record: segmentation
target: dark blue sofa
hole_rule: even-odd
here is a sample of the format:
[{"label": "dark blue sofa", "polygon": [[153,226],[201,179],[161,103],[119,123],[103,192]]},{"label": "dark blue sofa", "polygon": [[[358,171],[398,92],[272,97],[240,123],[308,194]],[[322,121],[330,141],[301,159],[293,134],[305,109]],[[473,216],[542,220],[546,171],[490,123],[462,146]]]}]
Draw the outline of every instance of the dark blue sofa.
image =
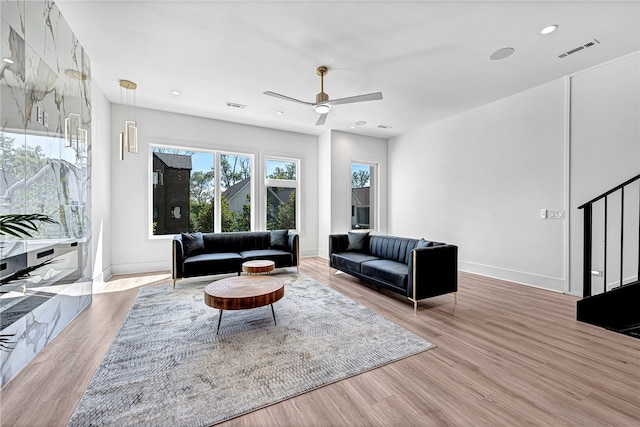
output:
[{"label": "dark blue sofa", "polygon": [[274,230],[276,231],[250,232],[211,233],[184,233],[174,236],[172,244],[173,256],[172,276],[174,289],[177,279],[184,278],[229,273],[241,274],[243,262],[254,260],[273,260],[276,268],[293,267],[299,268],[299,239],[298,234],[285,230]]},{"label": "dark blue sofa", "polygon": [[329,265],[333,268],[357,277],[366,282],[404,296],[414,303],[414,310],[417,310],[417,304],[419,300],[449,293],[457,293],[457,245],[400,237],[351,232],[347,234],[333,234],[329,236]]}]

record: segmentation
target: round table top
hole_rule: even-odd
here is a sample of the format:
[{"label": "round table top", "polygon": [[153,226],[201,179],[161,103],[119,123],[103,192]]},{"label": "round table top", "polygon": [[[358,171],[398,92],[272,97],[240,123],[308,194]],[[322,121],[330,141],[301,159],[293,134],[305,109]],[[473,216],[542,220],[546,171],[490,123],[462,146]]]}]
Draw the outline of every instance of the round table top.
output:
[{"label": "round table top", "polygon": [[254,260],[252,261],[247,261],[242,264],[242,268],[243,272],[250,273],[263,273],[273,271],[275,268],[275,262],[270,260]]},{"label": "round table top", "polygon": [[284,283],[271,276],[238,276],[219,280],[207,285],[204,292],[204,299],[206,304],[211,307],[223,310],[234,310],[255,308],[274,303],[284,296]]}]

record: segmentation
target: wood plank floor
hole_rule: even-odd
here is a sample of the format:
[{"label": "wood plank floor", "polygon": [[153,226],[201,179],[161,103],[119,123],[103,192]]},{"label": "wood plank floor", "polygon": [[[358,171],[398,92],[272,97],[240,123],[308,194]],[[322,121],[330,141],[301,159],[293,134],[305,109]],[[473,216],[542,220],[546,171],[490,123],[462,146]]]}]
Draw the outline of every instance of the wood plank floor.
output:
[{"label": "wood plank floor", "polygon": [[[226,422],[223,426],[322,426],[326,425],[427,426],[514,426],[518,425],[571,426],[640,426],[640,340],[575,321],[575,297],[460,272],[457,305],[450,294],[425,300],[414,315],[412,304],[398,297],[372,289],[346,274],[330,274],[326,260],[308,257],[302,261],[301,272],[333,288],[437,345],[434,349],[302,395]],[[93,303],[23,370],[0,391],[0,426],[65,426],[135,298],[138,287],[170,283],[169,274],[119,276],[97,288]]]}]

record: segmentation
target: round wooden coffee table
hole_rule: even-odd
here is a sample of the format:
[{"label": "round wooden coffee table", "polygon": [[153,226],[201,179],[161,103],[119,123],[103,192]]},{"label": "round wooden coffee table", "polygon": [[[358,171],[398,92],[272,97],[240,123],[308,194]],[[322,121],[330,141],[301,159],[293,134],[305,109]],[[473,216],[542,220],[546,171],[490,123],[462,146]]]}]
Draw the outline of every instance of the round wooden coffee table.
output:
[{"label": "round wooden coffee table", "polygon": [[242,264],[242,271],[246,273],[251,274],[269,273],[275,269],[275,262],[270,260],[255,260],[251,261],[247,261]]},{"label": "round wooden coffee table", "polygon": [[207,285],[204,292],[204,301],[209,306],[220,310],[217,331],[218,334],[220,326],[223,310],[242,310],[255,308],[267,305],[271,305],[275,325],[276,323],[275,312],[273,308],[273,303],[281,299],[284,295],[284,283],[270,276],[238,276],[219,280]]}]

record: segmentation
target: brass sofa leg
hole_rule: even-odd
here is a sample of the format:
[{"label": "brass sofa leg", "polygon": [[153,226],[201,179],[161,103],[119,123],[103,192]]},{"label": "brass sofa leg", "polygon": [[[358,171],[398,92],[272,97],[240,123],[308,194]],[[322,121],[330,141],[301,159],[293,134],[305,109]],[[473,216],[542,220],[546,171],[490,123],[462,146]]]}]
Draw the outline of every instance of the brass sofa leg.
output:
[{"label": "brass sofa leg", "polygon": [[173,289],[175,289],[176,285],[176,283],[177,279],[173,279]]},{"label": "brass sofa leg", "polygon": [[457,292],[453,292],[454,304],[455,306],[457,303]]}]

